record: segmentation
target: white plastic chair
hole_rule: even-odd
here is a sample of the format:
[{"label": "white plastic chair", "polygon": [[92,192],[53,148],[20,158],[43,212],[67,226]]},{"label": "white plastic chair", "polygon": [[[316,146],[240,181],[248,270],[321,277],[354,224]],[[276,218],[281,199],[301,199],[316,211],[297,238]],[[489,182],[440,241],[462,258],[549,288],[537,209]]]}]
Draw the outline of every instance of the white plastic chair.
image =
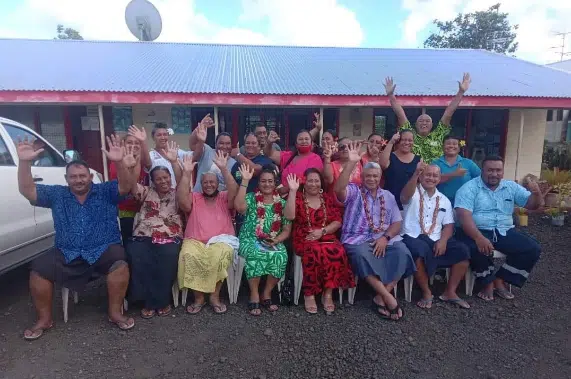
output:
[{"label": "white plastic chair", "polygon": [[[408,277],[403,279],[404,285],[405,295],[405,299],[407,302],[411,302],[411,298],[413,281],[413,277],[412,275]],[[354,300],[356,292],[356,287],[348,289],[348,303],[352,305],[354,304]],[[398,285],[394,287],[393,292],[396,299],[398,292]],[[343,290],[339,288],[340,297],[340,301],[342,300]],[[357,287],[358,278],[355,275],[355,283]]]},{"label": "white plastic chair", "polygon": [[[69,289],[65,287],[62,287],[61,291],[62,297],[62,303],[64,323],[68,323],[68,316],[69,294]],[[73,299],[74,304],[78,304],[79,300],[79,296],[77,291],[72,291]],[[126,299],[124,299],[122,312],[128,310],[128,303]]]},{"label": "white plastic chair", "polygon": [[[468,269],[466,274],[466,278],[465,283],[466,293],[468,296],[472,296],[476,278],[472,270]],[[493,258],[500,259],[505,259],[506,255],[497,250],[493,250]],[[509,288],[510,293],[512,292],[512,288],[510,283]]]}]

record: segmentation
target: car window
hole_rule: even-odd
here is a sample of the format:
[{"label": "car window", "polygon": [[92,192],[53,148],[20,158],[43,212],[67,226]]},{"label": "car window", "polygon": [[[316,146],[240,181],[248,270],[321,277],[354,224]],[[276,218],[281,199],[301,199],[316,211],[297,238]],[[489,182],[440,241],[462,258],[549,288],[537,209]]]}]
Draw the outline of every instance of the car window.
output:
[{"label": "car window", "polygon": [[3,123],[5,129],[12,139],[15,145],[17,145],[19,141],[26,139],[29,141],[33,141],[35,149],[43,148],[44,150],[32,164],[33,166],[44,167],[64,167],[66,164],[63,158],[54,150],[42,140],[35,137],[35,135],[19,127],[5,123]]},{"label": "car window", "polygon": [[11,166],[15,165],[14,161],[10,152],[7,147],[5,142],[1,136],[0,137],[0,166]]}]

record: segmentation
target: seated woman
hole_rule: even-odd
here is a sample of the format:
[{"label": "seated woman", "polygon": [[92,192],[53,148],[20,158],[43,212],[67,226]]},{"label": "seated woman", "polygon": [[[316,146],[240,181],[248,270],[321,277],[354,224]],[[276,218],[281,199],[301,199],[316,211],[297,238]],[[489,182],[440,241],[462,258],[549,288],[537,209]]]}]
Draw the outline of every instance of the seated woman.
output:
[{"label": "seated woman", "polygon": [[303,130],[298,133],[296,140],[296,145],[294,151],[277,151],[272,148],[273,143],[279,139],[275,133],[269,136],[268,143],[265,148],[264,153],[269,158],[280,168],[283,188],[279,190],[283,195],[288,193],[286,177],[292,173],[303,180],[303,173],[309,168],[316,168],[321,171],[323,168],[323,163],[320,156],[312,152],[312,136],[310,132]]},{"label": "seated woman", "polygon": [[[339,205],[334,195],[323,192],[323,180],[320,172],[316,169],[310,168],[304,174],[306,179],[302,192],[297,192],[294,209],[286,208],[284,213],[287,219],[294,219],[293,247],[296,254],[301,257],[303,270],[303,282],[302,287],[304,292],[305,310],[312,314],[318,313],[315,296],[323,292],[321,299],[326,314],[332,314],[335,309],[332,297],[333,289],[340,288],[346,289],[355,286],[354,279],[344,248],[336,236],[336,232],[341,226],[342,219]],[[288,181],[290,190],[297,188],[296,178],[289,176]]]},{"label": "seated woman", "polygon": [[180,207],[188,216],[188,221],[185,233],[185,239],[181,250],[178,268],[178,280],[179,288],[191,288],[194,293],[194,301],[187,309],[188,314],[196,314],[201,311],[205,304],[205,294],[210,294],[209,302],[214,312],[221,315],[227,311],[227,307],[220,300],[220,290],[223,282],[228,276],[227,271],[232,263],[234,250],[238,248],[238,241],[233,228],[231,212],[238,186],[227,167],[228,156],[219,150],[214,159],[214,163],[220,171],[226,184],[227,191],[218,191],[219,185],[217,173],[211,172],[206,172],[201,175],[201,192],[191,192],[193,172],[197,163],[192,161],[191,157],[185,157],[183,161],[184,171],[177,190],[177,197]]},{"label": "seated woman", "polygon": [[[156,166],[149,172],[153,187],[136,184],[132,190],[133,197],[141,204],[140,210],[135,219],[132,240],[126,247],[131,272],[130,276],[129,297],[130,301],[144,301],[144,307],[141,312],[141,316],[146,319],[151,318],[157,313],[161,316],[169,315],[172,309],[170,305],[171,288],[176,276],[178,258],[183,227],[182,217],[179,211],[176,196],[176,192],[172,187],[172,180],[169,168],[161,166]],[[140,171],[133,172],[135,184]],[[180,169],[179,165],[172,165],[176,173]]]},{"label": "seated woman", "polygon": [[[259,179],[259,187],[256,192],[246,194],[247,187],[254,174],[253,170],[243,164],[240,168],[242,181],[234,203],[236,211],[245,215],[245,220],[239,235],[240,244],[239,253],[246,261],[245,270],[250,289],[249,309],[253,316],[261,315],[260,302],[271,312],[278,311],[278,306],[272,303],[271,294],[273,289],[280,279],[284,276],[288,258],[286,249],[283,243],[289,236],[291,231],[291,221],[285,218],[283,213],[286,203],[279,195],[276,189],[276,173],[269,169],[264,169],[261,173]],[[266,283],[260,300],[259,289],[260,277],[267,275]],[[294,206],[296,187],[290,190],[288,202]]]}]

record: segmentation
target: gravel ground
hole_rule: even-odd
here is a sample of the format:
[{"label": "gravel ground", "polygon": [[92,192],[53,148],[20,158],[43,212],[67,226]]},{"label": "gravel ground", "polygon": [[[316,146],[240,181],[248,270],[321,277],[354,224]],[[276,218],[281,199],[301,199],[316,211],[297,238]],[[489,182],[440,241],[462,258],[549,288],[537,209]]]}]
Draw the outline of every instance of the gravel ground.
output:
[{"label": "gravel ground", "polygon": [[[283,307],[275,316],[265,313],[257,319],[246,314],[246,287],[242,288],[238,306],[230,306],[227,315],[215,315],[208,307],[198,316],[185,315],[180,306],[169,318],[138,319],[134,331],[122,332],[108,324],[105,314],[105,286],[97,282],[81,294],[79,305],[70,304],[70,322],[63,324],[59,298],[56,304],[56,327],[32,344],[21,339],[23,329],[33,323],[33,312],[28,294],[25,267],[0,277],[0,378],[336,378],[571,378],[571,323],[570,319],[571,269],[571,227],[551,228],[545,219],[533,217],[527,230],[542,242],[543,254],[529,283],[521,290],[515,289],[516,301],[497,300],[489,304],[471,297],[472,309],[466,312],[438,302],[430,311],[423,311],[410,304],[404,304],[405,320],[397,323],[381,320],[369,308],[370,293],[364,285],[359,286],[355,306],[343,306],[332,316],[306,314],[301,307]],[[436,284],[436,295],[443,284]],[[415,288],[413,300],[419,296]]]}]

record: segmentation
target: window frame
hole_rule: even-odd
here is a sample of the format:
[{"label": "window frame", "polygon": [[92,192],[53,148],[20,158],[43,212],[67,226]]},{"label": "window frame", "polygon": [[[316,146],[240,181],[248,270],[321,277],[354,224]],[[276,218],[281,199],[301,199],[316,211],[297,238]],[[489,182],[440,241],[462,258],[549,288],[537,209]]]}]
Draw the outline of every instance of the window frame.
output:
[{"label": "window frame", "polygon": [[36,133],[30,130],[21,127],[21,126],[8,122],[2,122],[3,127],[5,132],[10,138],[15,148],[17,148],[17,142],[15,138],[10,132],[10,128],[16,129],[26,136],[30,135],[35,139],[42,141],[44,144],[43,150],[47,153],[51,160],[51,165],[47,166],[39,165],[34,162],[31,167],[55,168],[59,168],[67,166],[65,160],[63,157],[47,140]]}]

